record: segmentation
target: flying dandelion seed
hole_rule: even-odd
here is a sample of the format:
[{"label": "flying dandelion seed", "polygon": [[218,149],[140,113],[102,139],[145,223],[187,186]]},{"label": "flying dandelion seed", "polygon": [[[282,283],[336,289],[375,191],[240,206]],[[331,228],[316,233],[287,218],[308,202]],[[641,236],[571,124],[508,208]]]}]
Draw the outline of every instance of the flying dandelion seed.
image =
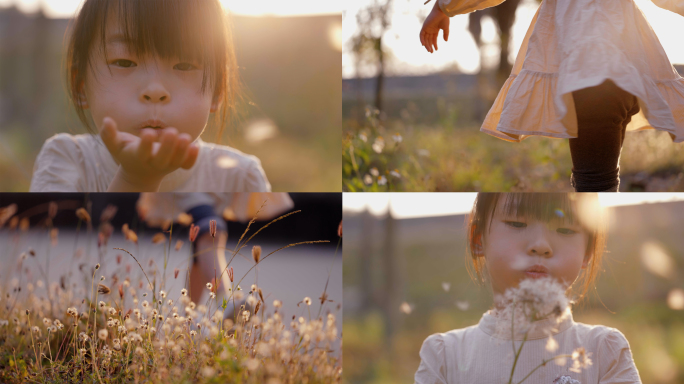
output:
[{"label": "flying dandelion seed", "polygon": [[406,302],[403,302],[400,307],[401,312],[402,312],[408,315],[409,314],[413,311],[413,306]]},{"label": "flying dandelion seed", "polygon": [[641,249],[641,261],[644,266],[649,272],[667,279],[671,279],[674,275],[676,269],[670,256],[660,244],[652,241],[643,242]]},{"label": "flying dandelion seed", "polygon": [[684,310],[684,290],[677,288],[670,290],[668,295],[667,300],[668,307],[674,310]]},{"label": "flying dandelion seed", "polygon": [[445,292],[449,292],[451,284],[448,282],[442,282],[441,284],[442,288]]},{"label": "flying dandelion seed", "polygon": [[455,304],[459,310],[464,311],[468,310],[470,305],[468,301],[456,301]]}]

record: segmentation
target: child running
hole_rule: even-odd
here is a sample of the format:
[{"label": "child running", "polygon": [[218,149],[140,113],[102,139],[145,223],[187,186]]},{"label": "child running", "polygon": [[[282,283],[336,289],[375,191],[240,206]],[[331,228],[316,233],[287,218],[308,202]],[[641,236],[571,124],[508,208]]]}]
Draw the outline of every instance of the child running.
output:
[{"label": "child running", "polygon": [[[651,27],[633,0],[576,0],[570,1],[544,0],[537,10],[518,53],[512,72],[500,91],[480,130],[503,140],[518,142],[532,135],[568,139],[573,165],[571,183],[577,192],[619,191],[619,158],[626,130],[653,128],[668,132],[675,143],[684,142],[684,80],[673,67]],[[435,4],[420,30],[420,41],[430,53],[436,50],[439,29],[447,42],[449,31],[449,17],[499,5],[505,0],[435,0]],[[660,7],[684,15],[684,0],[653,0]]]},{"label": "child running", "polygon": [[601,269],[601,261],[606,241],[605,219],[599,208],[597,194],[494,194],[480,193],[468,219],[468,239],[470,262],[479,281],[488,281],[494,295],[494,304],[477,325],[428,336],[420,351],[421,362],[414,380],[418,384],[501,383],[585,384],[590,383],[641,383],[628,342],[619,330],[599,325],[590,325],[574,322],[570,308],[571,300],[585,298]]},{"label": "child running", "polygon": [[171,1],[107,0],[85,0],[75,20],[68,45],[66,72],[70,97],[80,119],[91,134],[74,135],[63,133],[55,135],[44,144],[35,163],[30,192],[170,191],[181,192],[203,191],[220,192],[269,192],[270,185],[258,159],[227,146],[205,143],[200,139],[211,114],[221,129],[231,113],[236,112],[236,102],[240,96],[238,71],[227,18],[219,0],[175,0]]}]

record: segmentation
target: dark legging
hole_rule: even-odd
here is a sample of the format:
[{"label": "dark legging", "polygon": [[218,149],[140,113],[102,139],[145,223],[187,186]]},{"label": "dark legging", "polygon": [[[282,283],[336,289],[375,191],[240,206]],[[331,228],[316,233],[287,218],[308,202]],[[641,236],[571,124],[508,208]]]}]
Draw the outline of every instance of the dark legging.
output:
[{"label": "dark legging", "polygon": [[607,80],[598,86],[583,89],[573,92],[573,97],[577,114],[578,130],[578,137],[569,139],[570,150],[573,164],[571,184],[579,192],[595,192],[616,190],[619,185],[619,159],[627,124],[631,121],[631,117],[639,111],[639,105],[636,97],[618,87],[612,80]]}]

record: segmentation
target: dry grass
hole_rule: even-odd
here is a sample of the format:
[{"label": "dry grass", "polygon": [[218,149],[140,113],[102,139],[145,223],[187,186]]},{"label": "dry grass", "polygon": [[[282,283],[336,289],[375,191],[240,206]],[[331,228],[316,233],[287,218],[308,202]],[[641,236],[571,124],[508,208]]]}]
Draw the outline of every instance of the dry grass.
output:
[{"label": "dry grass", "polygon": [[[4,272],[0,286],[0,383],[128,382],[163,383],[324,383],[339,382],[341,374],[341,341],[337,331],[336,316],[328,309],[325,290],[317,302],[305,297],[302,304],[308,307],[309,317],[285,317],[278,300],[266,304],[261,291],[254,283],[247,294],[239,287],[244,277],[233,282],[232,268],[226,267],[232,284],[229,297],[219,302],[214,293],[218,288],[207,283],[211,298],[204,304],[193,303],[184,288],[178,297],[166,297],[167,278],[156,280],[161,274],[153,262],[148,269],[124,267],[121,256],[105,269],[113,272],[99,277],[99,265],[81,265],[72,277],[62,276],[58,282],[43,281],[27,282],[24,276],[31,269],[38,269],[44,277],[45,272],[35,260],[35,251],[28,249],[16,259],[21,276],[10,281]],[[16,237],[28,236],[28,227],[15,217],[16,207],[0,208],[0,230],[13,232]],[[106,219],[100,226],[100,252],[106,252],[106,245],[112,230]],[[178,239],[172,239],[172,225],[165,237],[164,276],[169,252]],[[51,206],[46,219],[48,233],[56,239],[58,234],[52,226],[51,219],[57,211]],[[234,317],[223,319],[227,306],[239,306],[242,301],[243,306],[233,309]],[[252,238],[249,237],[232,252],[234,257]],[[254,258],[256,267],[270,255]],[[38,295],[36,290],[46,287],[47,297]],[[311,305],[318,306],[317,315],[311,316]],[[137,236],[126,233],[128,241],[137,241]],[[86,284],[76,284],[79,276]],[[299,244],[287,244],[282,249]],[[172,279],[178,279],[177,270]]]}]

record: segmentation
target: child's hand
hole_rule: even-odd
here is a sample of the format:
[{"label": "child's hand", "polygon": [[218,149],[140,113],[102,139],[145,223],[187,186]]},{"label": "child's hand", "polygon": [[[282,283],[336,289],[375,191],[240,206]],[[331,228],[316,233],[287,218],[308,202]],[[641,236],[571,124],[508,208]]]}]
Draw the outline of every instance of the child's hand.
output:
[{"label": "child's hand", "polygon": [[436,0],[432,10],[424,22],[420,34],[420,38],[421,44],[425,47],[428,52],[433,53],[433,51],[438,49],[437,42],[439,31],[441,28],[443,31],[443,37],[445,41],[448,41],[450,18],[442,12],[438,5],[438,0]]},{"label": "child's hand", "polygon": [[193,166],[198,156],[199,148],[193,144],[191,136],[185,133],[179,135],[175,128],[168,127],[159,132],[153,129],[143,129],[139,137],[129,133],[119,131],[114,120],[105,116],[100,136],[114,159],[120,164],[119,170],[109,189],[118,190],[157,191],[164,176],[179,168],[189,169]]}]

